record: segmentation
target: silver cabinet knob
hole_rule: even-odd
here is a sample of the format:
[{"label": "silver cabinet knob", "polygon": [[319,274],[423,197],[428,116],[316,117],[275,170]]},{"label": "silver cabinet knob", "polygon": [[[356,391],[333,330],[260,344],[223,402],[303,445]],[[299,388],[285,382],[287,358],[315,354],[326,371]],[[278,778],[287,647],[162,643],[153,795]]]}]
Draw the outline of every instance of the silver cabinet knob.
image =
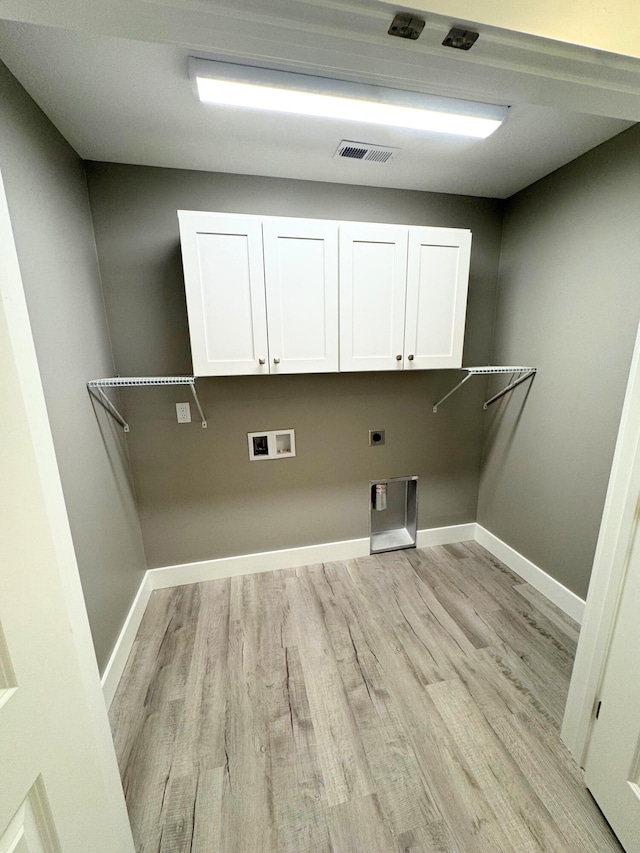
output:
[{"label": "silver cabinet knob", "polygon": [[264,365],[265,363],[265,359],[263,358],[259,358],[259,363],[260,365]]},{"label": "silver cabinet knob", "polygon": [[408,356],[408,360],[411,361],[415,360],[414,359],[414,354],[409,354]]},{"label": "silver cabinet knob", "polygon": [[274,358],[273,361],[276,365],[280,363],[280,358]]},{"label": "silver cabinet knob", "polygon": [[402,360],[402,356],[403,355],[399,354],[395,356],[397,361],[401,361]]}]

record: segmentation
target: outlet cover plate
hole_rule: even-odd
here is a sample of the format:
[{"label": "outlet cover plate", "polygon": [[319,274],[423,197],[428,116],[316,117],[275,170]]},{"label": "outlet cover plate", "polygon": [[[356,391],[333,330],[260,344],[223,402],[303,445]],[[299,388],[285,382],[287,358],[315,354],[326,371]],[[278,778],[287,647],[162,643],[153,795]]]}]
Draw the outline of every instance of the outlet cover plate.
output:
[{"label": "outlet cover plate", "polygon": [[280,430],[255,432],[247,434],[250,461],[288,458],[296,456],[295,439],[295,429],[283,429]]},{"label": "outlet cover plate", "polygon": [[182,403],[176,403],[177,423],[191,423],[191,416],[190,405],[187,401]]}]

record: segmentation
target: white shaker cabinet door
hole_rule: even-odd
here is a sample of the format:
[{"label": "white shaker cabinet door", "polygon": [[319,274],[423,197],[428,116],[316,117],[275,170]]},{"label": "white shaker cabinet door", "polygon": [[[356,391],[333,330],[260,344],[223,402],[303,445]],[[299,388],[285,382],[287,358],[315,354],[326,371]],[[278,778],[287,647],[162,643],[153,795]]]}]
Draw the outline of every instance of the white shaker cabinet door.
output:
[{"label": "white shaker cabinet door", "polygon": [[405,344],[405,368],[410,369],[435,369],[461,367],[462,361],[471,242],[471,232],[463,229],[412,227],[409,232]]},{"label": "white shaker cabinet door", "polygon": [[407,266],[407,227],[359,223],[340,225],[340,371],[403,370],[404,358],[405,297]]},{"label": "white shaker cabinet door", "polygon": [[264,259],[266,286],[270,372],[275,373],[333,372],[338,370],[338,224],[327,221],[270,218],[263,220]]},{"label": "white shaker cabinet door", "polygon": [[261,221],[255,217],[188,211],[179,211],[181,241],[194,374],[198,376],[265,374],[269,373]]}]

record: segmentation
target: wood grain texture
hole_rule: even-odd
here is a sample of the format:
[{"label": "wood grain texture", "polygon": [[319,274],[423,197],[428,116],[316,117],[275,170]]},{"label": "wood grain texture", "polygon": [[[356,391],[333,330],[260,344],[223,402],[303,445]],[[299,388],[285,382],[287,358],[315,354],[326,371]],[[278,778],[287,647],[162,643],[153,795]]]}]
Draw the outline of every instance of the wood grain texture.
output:
[{"label": "wood grain texture", "polygon": [[575,623],[474,542],[233,578],[154,592],[111,709],[112,728],[138,853],[623,853],[584,786],[580,773],[558,737],[578,633]]}]

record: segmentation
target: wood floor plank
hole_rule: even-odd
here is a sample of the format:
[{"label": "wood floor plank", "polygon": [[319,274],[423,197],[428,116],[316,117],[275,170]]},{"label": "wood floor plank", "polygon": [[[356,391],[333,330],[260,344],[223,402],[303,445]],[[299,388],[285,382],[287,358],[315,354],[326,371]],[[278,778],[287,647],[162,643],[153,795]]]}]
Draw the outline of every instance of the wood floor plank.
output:
[{"label": "wood floor plank", "polygon": [[234,578],[153,593],[110,713],[137,853],[496,853],[623,853],[583,784],[582,774],[558,739],[578,632],[576,624],[475,543],[461,543]]},{"label": "wood floor plank", "polygon": [[368,797],[357,799],[348,804],[334,806],[330,811],[329,822],[332,853],[400,853],[400,849],[396,840],[385,823],[383,815],[376,797],[373,795]]},{"label": "wood floor plank", "polygon": [[476,853],[512,853],[511,848],[501,844],[500,837],[490,806],[484,795],[472,781],[462,760],[457,745],[448,735],[441,717],[426,691],[429,682],[425,681],[423,673],[413,666],[410,657],[406,656],[408,666],[403,667],[398,653],[403,651],[403,637],[395,632],[392,624],[386,626],[375,618],[375,612],[363,606],[359,592],[358,575],[350,561],[349,581],[345,581],[344,592],[359,619],[360,624],[383,669],[389,695],[394,698],[396,706],[420,766],[420,770],[438,811],[436,816],[445,818],[455,840],[463,850],[472,850]]},{"label": "wood floor plank", "polygon": [[435,823],[424,825],[401,835],[398,839],[400,850],[404,853],[465,853],[453,839],[445,822],[442,820]]},{"label": "wood floor plank", "polygon": [[343,593],[341,581],[334,576],[334,583],[325,566],[319,571],[311,571],[310,576],[322,605],[340,673],[361,738],[376,794],[382,813],[396,835],[434,819],[438,814],[425,786],[416,756],[406,732],[385,688],[385,680],[380,665]]},{"label": "wood floor plank", "polygon": [[[555,744],[553,749],[544,733],[540,731],[536,724],[521,717],[495,719],[492,726],[521,769],[532,787],[569,843],[566,849],[572,853],[591,850],[601,853],[615,853],[620,849],[616,838],[604,818],[593,812],[593,802],[578,773],[567,773],[567,766],[570,761],[568,753],[562,757],[562,745]],[[557,795],[559,790],[572,793],[570,797]]]},{"label": "wood floor plank", "polygon": [[287,592],[290,604],[295,613],[299,652],[318,751],[318,762],[323,776],[326,801],[330,807],[373,793],[373,785],[360,736],[340,675],[321,607],[305,569],[297,578],[287,578]]},{"label": "wood floor plank", "polygon": [[109,716],[118,762],[122,770],[128,762],[130,753],[138,737],[145,718],[145,701],[155,669],[157,658],[171,619],[174,600],[173,589],[164,589],[152,593],[142,622],[109,711]]},{"label": "wood floor plank", "polygon": [[528,583],[522,583],[514,585],[514,590],[524,597],[532,605],[558,628],[562,631],[571,642],[574,649],[577,645],[579,637],[580,627],[577,623]]},{"label": "wood floor plank", "polygon": [[428,692],[462,754],[465,765],[493,811],[497,825],[507,829],[508,842],[514,853],[566,853],[570,843],[552,820],[543,802],[539,800],[515,761],[511,757],[464,686],[458,680],[429,686]]},{"label": "wood floor plank", "polygon": [[255,576],[231,578],[228,655],[227,660],[228,676],[225,735],[224,745],[226,760],[224,767],[222,799],[222,847],[225,853],[245,853],[249,850],[259,850],[269,853],[277,850],[277,837],[272,815],[269,756],[267,751],[268,739],[267,725],[263,710],[263,695],[260,671],[262,665],[259,655],[260,609],[256,591]]}]

